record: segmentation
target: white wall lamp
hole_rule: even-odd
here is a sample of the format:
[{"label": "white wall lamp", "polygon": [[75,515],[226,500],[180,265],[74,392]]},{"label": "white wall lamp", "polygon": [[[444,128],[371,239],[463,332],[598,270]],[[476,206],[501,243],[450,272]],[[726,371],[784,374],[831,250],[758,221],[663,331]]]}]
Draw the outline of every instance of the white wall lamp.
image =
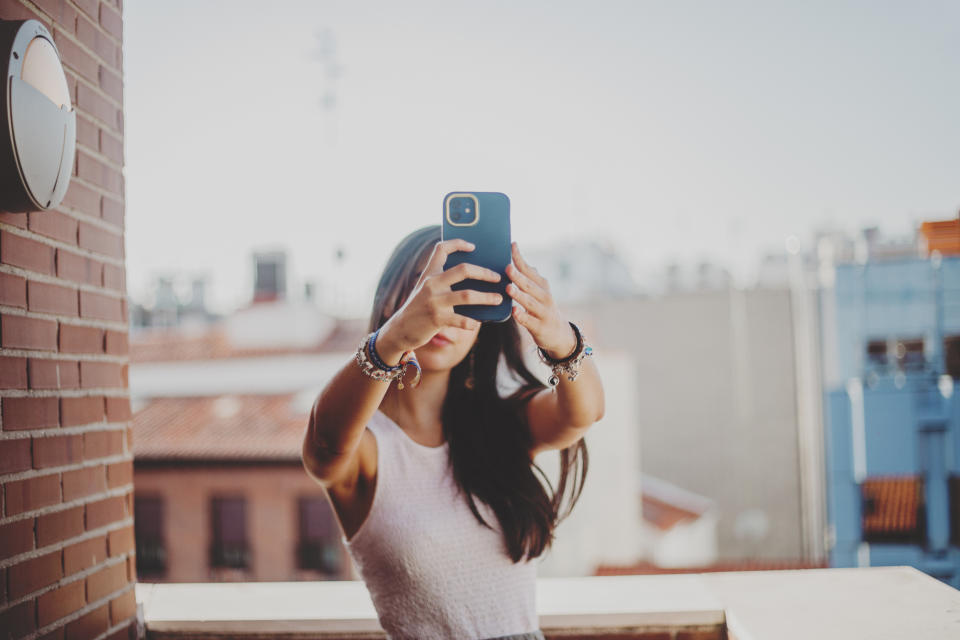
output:
[{"label": "white wall lamp", "polygon": [[73,169],[76,141],[76,112],[71,104],[69,89],[58,51],[49,32],[41,22],[32,19],[20,21],[0,21],[0,66],[3,82],[0,92],[2,116],[0,120],[0,211],[23,212],[49,209],[58,205],[65,195]]}]

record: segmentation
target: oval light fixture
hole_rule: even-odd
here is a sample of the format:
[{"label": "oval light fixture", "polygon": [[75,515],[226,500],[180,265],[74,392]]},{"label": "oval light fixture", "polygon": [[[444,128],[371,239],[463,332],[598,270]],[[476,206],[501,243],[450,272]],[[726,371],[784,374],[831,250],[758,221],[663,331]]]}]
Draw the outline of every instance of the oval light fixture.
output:
[{"label": "oval light fixture", "polygon": [[65,195],[73,170],[76,142],[76,112],[70,101],[69,89],[58,51],[49,32],[41,22],[32,19],[20,21],[0,21],[0,61],[3,71],[3,85],[0,91],[2,118],[0,125],[0,211],[23,212],[49,209],[58,205]]}]

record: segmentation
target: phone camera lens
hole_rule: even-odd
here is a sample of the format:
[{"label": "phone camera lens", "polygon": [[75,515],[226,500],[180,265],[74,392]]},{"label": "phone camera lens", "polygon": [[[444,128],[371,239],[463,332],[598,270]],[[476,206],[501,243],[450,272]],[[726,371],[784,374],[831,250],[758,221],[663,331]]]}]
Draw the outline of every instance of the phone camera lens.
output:
[{"label": "phone camera lens", "polygon": [[451,217],[453,220],[458,221],[461,219],[461,214],[459,211],[456,211],[452,212]]}]

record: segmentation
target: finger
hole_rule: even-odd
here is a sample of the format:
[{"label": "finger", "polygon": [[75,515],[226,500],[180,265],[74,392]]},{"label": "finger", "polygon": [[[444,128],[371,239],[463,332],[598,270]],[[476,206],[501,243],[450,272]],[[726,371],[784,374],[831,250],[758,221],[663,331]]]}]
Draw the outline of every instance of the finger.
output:
[{"label": "finger", "polygon": [[535,318],[528,313],[519,306],[513,306],[513,316],[518,323],[527,329],[532,332],[536,330],[538,324]]},{"label": "finger", "polygon": [[446,304],[452,305],[473,304],[484,304],[495,305],[500,304],[503,300],[503,296],[498,293],[477,291],[473,289],[464,289],[462,290],[452,291],[441,296],[440,299]]},{"label": "finger", "polygon": [[542,303],[546,305],[549,301],[549,295],[547,291],[537,283],[519,270],[516,265],[507,265],[506,271],[512,282],[522,290],[535,298]]},{"label": "finger", "polygon": [[437,284],[443,286],[449,286],[468,278],[493,282],[499,282],[501,278],[500,274],[495,271],[485,268],[475,264],[464,262],[435,276]]},{"label": "finger", "polygon": [[444,321],[444,325],[467,330],[475,330],[480,328],[481,324],[478,320],[453,312],[452,311],[449,318]]},{"label": "finger", "polygon": [[456,251],[473,251],[475,247],[472,243],[460,238],[452,238],[454,239],[440,241],[436,244],[425,268],[423,272],[424,276],[442,272],[447,258],[450,254]]},{"label": "finger", "polygon": [[542,287],[546,288],[547,282],[533,267],[529,265],[520,253],[517,243],[514,241],[512,244],[512,253],[514,262],[520,270],[522,272]]},{"label": "finger", "polygon": [[546,306],[530,294],[522,290],[515,284],[511,283],[506,289],[507,293],[527,310],[527,312],[540,318],[544,317],[546,313]]}]

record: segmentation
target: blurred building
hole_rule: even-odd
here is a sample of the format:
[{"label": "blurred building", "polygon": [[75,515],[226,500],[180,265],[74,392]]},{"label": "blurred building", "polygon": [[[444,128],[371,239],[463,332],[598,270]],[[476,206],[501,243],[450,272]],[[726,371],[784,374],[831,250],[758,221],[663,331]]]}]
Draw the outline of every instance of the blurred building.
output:
[{"label": "blurred building", "polygon": [[205,316],[202,303],[177,301],[168,286],[153,306],[170,310],[169,323],[132,331],[130,376],[134,435],[135,536],[138,553],[137,573],[146,581],[286,580],[350,578],[350,567],[339,540],[339,530],[324,491],[304,472],[300,455],[307,414],[320,387],[347,358],[340,354],[359,340],[365,328],[361,323],[334,322],[308,299],[292,300],[285,293],[285,260],[281,254],[255,254],[255,302],[218,321],[184,322],[190,315]]},{"label": "blurred building", "polygon": [[831,565],[839,567],[891,565],[911,565],[956,587],[960,587],[960,404],[955,383],[960,373],[960,219],[922,223],[915,244],[905,243],[896,251],[861,253],[856,260],[838,260],[825,274],[822,300],[829,520],[832,540]]},{"label": "blurred building", "polygon": [[795,292],[788,287],[745,289],[712,287],[705,289],[687,289],[654,296],[563,304],[566,317],[588,321],[596,329],[590,337],[601,354],[606,348],[619,350],[633,358],[640,460],[642,472],[715,503],[716,545],[714,554],[691,550],[703,564],[715,554],[717,563],[756,560],[817,564],[825,557],[821,451],[815,446],[821,428],[819,419],[817,362],[804,362],[797,352],[816,352],[815,324],[799,311],[815,304],[814,292],[801,288]]}]

